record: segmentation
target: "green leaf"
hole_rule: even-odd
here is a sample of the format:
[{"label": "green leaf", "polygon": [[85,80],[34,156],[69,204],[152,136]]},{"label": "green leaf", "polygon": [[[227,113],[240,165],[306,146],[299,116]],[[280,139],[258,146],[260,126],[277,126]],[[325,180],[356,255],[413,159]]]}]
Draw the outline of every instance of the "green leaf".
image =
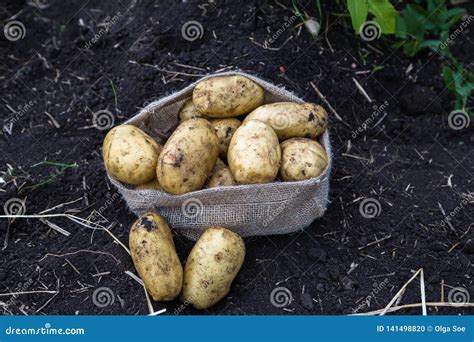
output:
[{"label": "green leaf", "polygon": [[351,15],[352,25],[356,33],[360,34],[360,29],[364,22],[366,21],[368,13],[368,8],[367,1],[365,0],[347,0],[347,5],[350,15]]},{"label": "green leaf", "polygon": [[454,79],[453,74],[453,70],[449,67],[447,66],[443,66],[442,72],[445,85],[449,91],[453,93],[455,92]]},{"label": "green leaf", "polygon": [[376,21],[380,26],[383,33],[387,34],[391,34],[395,33],[396,29],[396,22],[397,12],[389,0],[367,0],[368,4],[369,12],[375,16]]}]

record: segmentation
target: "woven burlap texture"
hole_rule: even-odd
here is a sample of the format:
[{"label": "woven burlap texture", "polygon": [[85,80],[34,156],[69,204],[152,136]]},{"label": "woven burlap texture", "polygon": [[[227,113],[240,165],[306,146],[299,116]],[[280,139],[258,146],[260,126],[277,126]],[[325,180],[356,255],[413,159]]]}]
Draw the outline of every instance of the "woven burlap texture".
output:
[{"label": "woven burlap texture", "polygon": [[[294,182],[283,182],[277,181],[266,184],[244,185],[204,189],[181,195],[173,195],[157,190],[139,190],[118,181],[109,176],[110,181],[116,186],[133,212],[138,216],[150,210],[157,212],[165,218],[171,227],[192,240],[196,240],[204,230],[211,226],[220,226],[228,228],[243,236],[267,235],[292,233],[310,225],[315,219],[322,216],[328,204],[329,179],[332,162],[331,148],[328,130],[318,139],[327,151],[329,162],[325,171],[318,177],[307,180]],[[171,95],[151,103],[126,122],[142,129],[158,141],[163,144],[178,125],[178,112],[185,100],[189,99],[198,81]],[[304,102],[290,92],[254,76],[239,72],[225,72],[204,77],[200,80],[210,77],[234,75],[243,75],[261,85],[265,91],[265,103],[286,101],[293,102]]]}]

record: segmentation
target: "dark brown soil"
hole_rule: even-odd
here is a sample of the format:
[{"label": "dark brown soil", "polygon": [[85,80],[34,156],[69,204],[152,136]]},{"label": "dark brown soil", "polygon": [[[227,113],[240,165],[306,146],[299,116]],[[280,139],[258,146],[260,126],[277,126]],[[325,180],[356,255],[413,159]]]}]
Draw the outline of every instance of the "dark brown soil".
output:
[{"label": "dark brown soil", "polygon": [[[14,197],[25,201],[27,214],[34,214],[63,203],[79,200],[56,210],[87,218],[94,210],[101,211],[105,224],[112,225],[111,231],[126,245],[130,225],[136,219],[107,180],[101,158],[101,143],[106,132],[92,126],[93,112],[107,109],[114,115],[116,125],[130,117],[149,102],[181,89],[201,75],[223,69],[241,69],[283,86],[309,101],[323,104],[309,83],[314,82],[343,119],[342,123],[331,114],[330,127],[335,159],[331,182],[330,205],[324,217],[302,231],[291,235],[246,239],[247,257],[228,297],[209,310],[199,312],[179,302],[154,303],[155,309],[168,308],[167,314],[347,314],[384,308],[413,273],[423,267],[427,302],[439,302],[444,282],[444,301],[454,286],[474,297],[473,268],[474,253],[473,206],[465,200],[473,190],[473,126],[453,131],[447,122],[453,99],[445,88],[440,74],[442,58],[425,52],[410,60],[383,38],[369,44],[355,37],[346,19],[333,15],[342,12],[332,1],[323,1],[323,11],[328,14],[328,32],[314,41],[297,19],[285,31],[280,28],[293,16],[290,1],[179,1],[135,2],[43,0],[39,9],[23,1],[3,1],[0,12],[2,26],[12,19],[21,21],[27,30],[24,38],[15,42],[0,38],[0,114],[5,128],[0,137],[1,204]],[[22,294],[15,297],[0,297],[0,312],[7,314],[148,314],[143,288],[125,272],[135,270],[128,254],[104,232],[87,229],[62,218],[48,219],[71,234],[64,236],[37,219],[0,220],[0,239],[7,242],[0,252],[0,293],[51,290],[59,293]],[[452,51],[472,69],[474,56],[472,27],[457,38]],[[204,35],[193,42],[184,39],[181,32],[183,24],[194,19],[203,25]],[[364,219],[358,208],[367,197],[380,202],[379,216]],[[399,304],[421,302],[419,277],[409,285]],[[294,299],[283,308],[272,304],[271,293],[277,287],[285,287]],[[110,288],[113,301],[104,307],[93,303],[93,292],[102,287]],[[473,310],[459,307],[428,307],[429,314],[474,314]],[[193,243],[176,235],[177,249],[183,262]],[[300,10],[317,17],[314,1],[299,1]],[[370,104],[351,79],[356,78],[374,101]],[[78,166],[66,168],[39,163],[46,160]],[[118,17],[105,34],[100,23]],[[266,48],[259,45],[279,31],[278,37]],[[451,218],[451,227],[444,223],[440,205]],[[421,308],[397,311],[401,314],[421,314]],[[374,104],[385,109],[374,116]],[[95,34],[100,38],[88,47]],[[373,72],[375,65],[384,68]]]}]

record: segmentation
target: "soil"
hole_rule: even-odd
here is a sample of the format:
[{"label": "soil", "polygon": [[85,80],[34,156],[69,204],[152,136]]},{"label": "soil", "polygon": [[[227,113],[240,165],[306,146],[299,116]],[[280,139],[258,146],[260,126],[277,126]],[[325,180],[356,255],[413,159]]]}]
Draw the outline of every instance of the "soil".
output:
[{"label": "soil", "polygon": [[[75,200],[51,212],[87,217],[96,210],[115,236],[127,245],[129,227],[136,218],[108,181],[101,158],[101,144],[106,131],[93,127],[93,113],[103,109],[112,112],[116,125],[130,117],[149,102],[183,88],[202,74],[225,70],[239,69],[281,85],[311,102],[324,104],[309,83],[314,82],[344,121],[340,121],[330,111],[330,128],[334,157],[329,206],[323,218],[296,234],[246,238],[247,257],[227,297],[211,309],[200,312],[181,302],[153,303],[156,310],[167,308],[167,314],[348,314],[384,308],[416,271],[423,268],[427,302],[455,300],[457,294],[474,296],[473,267],[474,245],[472,193],[473,189],[473,125],[456,131],[447,124],[454,99],[445,88],[441,76],[442,57],[424,52],[409,60],[385,38],[368,43],[355,37],[346,17],[334,15],[343,11],[332,1],[321,2],[326,15],[320,37],[314,40],[293,15],[290,1],[193,1],[125,2],[40,0],[36,1],[8,1],[0,10],[2,26],[12,19],[22,21],[26,30],[25,38],[15,41],[0,38],[1,118],[5,127],[0,137],[1,204],[12,198],[24,200],[27,215]],[[35,291],[0,298],[2,314],[100,314],[131,315],[148,313],[144,290],[126,271],[135,272],[129,254],[104,231],[93,231],[61,217],[47,220],[71,233],[67,237],[38,219],[0,220],[0,239],[6,242],[0,252],[0,293]],[[474,35],[471,27],[455,39],[452,52],[472,69]],[[182,37],[182,25],[193,19],[203,25],[203,36],[191,42]],[[421,302],[420,281],[417,277],[407,288],[398,305]],[[450,306],[428,307],[428,314],[474,314],[473,308]],[[367,218],[360,214],[361,202],[370,198],[380,204],[375,217]],[[174,238],[182,261],[194,243],[179,235]],[[299,9],[317,18],[315,1],[299,1]],[[355,77],[373,101],[369,103],[351,80]],[[421,307],[399,310],[396,314],[421,314]],[[99,302],[92,300],[103,288],[110,289]],[[46,164],[42,161],[78,165],[68,167]],[[445,215],[451,217],[450,226],[443,221]],[[105,30],[104,21],[114,22]],[[271,37],[272,44],[262,46]]]}]

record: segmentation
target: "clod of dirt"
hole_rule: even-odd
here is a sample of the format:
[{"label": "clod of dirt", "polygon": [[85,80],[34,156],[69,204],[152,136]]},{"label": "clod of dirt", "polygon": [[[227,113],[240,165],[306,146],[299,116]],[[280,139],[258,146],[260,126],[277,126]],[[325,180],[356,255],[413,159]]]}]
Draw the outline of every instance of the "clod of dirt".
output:
[{"label": "clod of dirt", "polygon": [[318,273],[318,277],[321,279],[329,280],[329,276],[328,272],[324,271],[321,271]]},{"label": "clod of dirt", "polygon": [[313,260],[322,262],[326,262],[327,254],[327,252],[319,247],[317,248],[310,248],[308,252],[308,256]]},{"label": "clod of dirt", "polygon": [[319,292],[323,292],[325,291],[325,287],[324,284],[320,283],[318,283],[316,287],[316,288]]},{"label": "clod of dirt", "polygon": [[346,276],[347,277],[344,277],[340,280],[342,285],[345,290],[355,290],[356,286],[357,286],[357,282],[350,278]]},{"label": "clod of dirt", "polygon": [[0,270],[0,281],[2,281],[6,279],[7,277],[7,272],[5,270],[1,269]]},{"label": "clod of dirt", "polygon": [[474,239],[468,239],[465,243],[464,245],[463,252],[467,254],[474,254]]},{"label": "clod of dirt", "polygon": [[406,91],[403,94],[400,99],[402,109],[404,110],[406,114],[414,114],[412,115],[428,113],[433,114],[438,114],[444,112],[441,104],[437,97],[435,91],[427,87],[420,85],[415,85],[412,87],[407,87]]},{"label": "clod of dirt", "polygon": [[312,298],[310,294],[305,292],[306,293],[301,293],[300,299],[301,301],[302,306],[307,309],[312,309],[314,306]]}]

